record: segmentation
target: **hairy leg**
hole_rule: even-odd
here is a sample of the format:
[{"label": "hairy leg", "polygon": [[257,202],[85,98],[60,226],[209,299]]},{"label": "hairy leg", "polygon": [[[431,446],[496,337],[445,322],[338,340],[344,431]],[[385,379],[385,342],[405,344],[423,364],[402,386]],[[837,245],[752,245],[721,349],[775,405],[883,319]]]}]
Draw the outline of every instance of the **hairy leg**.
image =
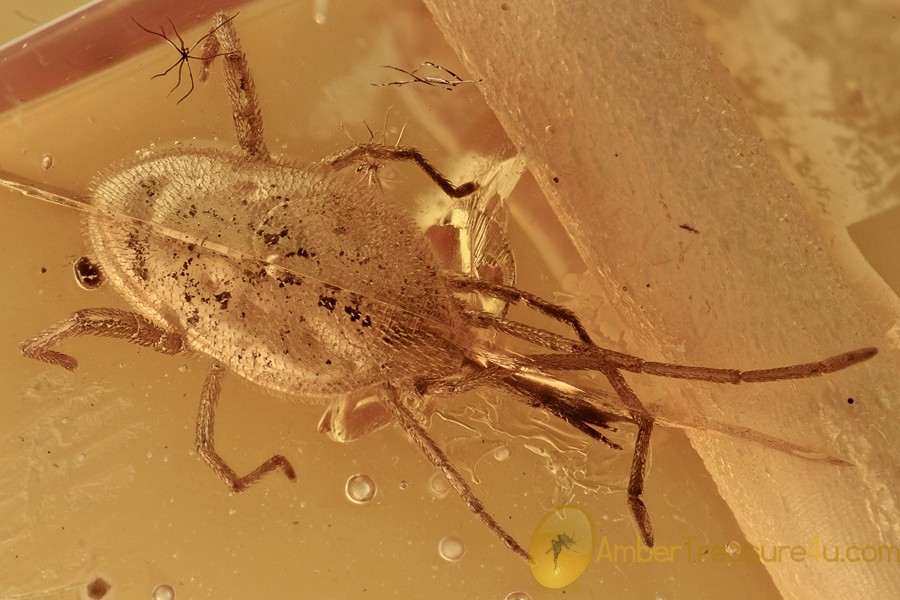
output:
[{"label": "hairy leg", "polygon": [[108,308],[98,308],[81,310],[20,345],[24,356],[63,367],[71,371],[77,368],[78,362],[74,357],[51,349],[66,338],[86,335],[107,337],[125,340],[167,354],[177,354],[185,350],[182,334],[158,326],[138,313]]},{"label": "hairy leg", "polygon": [[292,481],[296,479],[295,471],[289,461],[281,455],[274,455],[247,475],[239,476],[221,457],[215,449],[214,440],[215,415],[221,392],[221,379],[226,371],[221,364],[213,364],[210,370],[203,387],[196,426],[196,444],[200,455],[219,477],[236,493],[244,490],[270,472],[281,469],[286,477]]},{"label": "hairy leg", "polygon": [[415,148],[398,146],[387,146],[379,144],[369,143],[356,145],[325,158],[322,162],[336,169],[340,169],[361,160],[367,160],[371,159],[414,162],[450,197],[459,198],[466,196],[474,192],[478,187],[477,182],[469,182],[456,186],[438,170]]},{"label": "hairy leg", "polygon": [[464,501],[471,511],[483,521],[491,531],[495,533],[506,546],[527,561],[531,560],[527,552],[515,540],[486,510],[480,500],[476,497],[471,488],[450,461],[446,455],[431,438],[427,432],[404,405],[396,389],[385,385],[385,402],[391,411],[394,417],[411,438],[418,448],[424,453],[431,463],[443,473],[448,482]]},{"label": "hairy leg", "polygon": [[200,81],[206,81],[211,62],[217,56],[223,56],[225,81],[239,144],[251,157],[268,158],[269,154],[263,136],[263,123],[255,86],[245,55],[242,50],[238,36],[231,19],[220,12],[215,15],[211,34],[207,37],[202,49],[202,67],[199,76]]},{"label": "hairy leg", "polygon": [[511,286],[491,282],[464,276],[451,274],[446,278],[452,290],[460,292],[472,292],[483,293],[508,303],[516,303],[521,302],[547,316],[570,326],[582,342],[589,344],[594,343],[575,313],[568,309],[542,299],[538,296]]},{"label": "hairy leg", "polygon": [[743,371],[735,369],[683,365],[645,360],[639,357],[611,350],[594,345],[576,342],[548,331],[478,311],[464,311],[464,315],[471,325],[481,328],[492,328],[562,354],[536,354],[527,356],[537,365],[552,370],[601,370],[606,367],[661,377],[735,384],[765,382],[815,377],[845,369],[875,356],[879,351],[872,347],[862,348],[829,357],[818,361],[765,369]]}]

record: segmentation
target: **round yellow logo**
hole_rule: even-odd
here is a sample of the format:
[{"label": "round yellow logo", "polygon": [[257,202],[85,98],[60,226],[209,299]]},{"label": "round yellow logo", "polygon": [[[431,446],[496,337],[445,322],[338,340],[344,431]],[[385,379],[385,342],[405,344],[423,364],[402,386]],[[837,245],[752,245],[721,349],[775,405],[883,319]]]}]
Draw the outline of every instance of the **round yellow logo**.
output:
[{"label": "round yellow logo", "polygon": [[593,556],[595,542],[593,524],[587,513],[579,507],[569,505],[552,510],[542,519],[532,535],[529,546],[529,553],[532,559],[531,569],[534,577],[543,586],[554,589],[565,587],[577,580],[585,571]]}]

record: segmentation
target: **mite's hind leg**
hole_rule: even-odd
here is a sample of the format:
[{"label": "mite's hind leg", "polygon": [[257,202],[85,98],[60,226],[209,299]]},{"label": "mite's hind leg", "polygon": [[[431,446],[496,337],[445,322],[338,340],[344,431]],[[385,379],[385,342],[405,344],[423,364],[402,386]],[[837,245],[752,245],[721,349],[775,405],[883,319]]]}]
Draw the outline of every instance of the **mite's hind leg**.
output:
[{"label": "mite's hind leg", "polygon": [[214,435],[215,415],[221,391],[221,379],[225,371],[224,366],[215,363],[211,368],[203,387],[196,428],[196,444],[200,455],[220,478],[235,492],[241,492],[270,472],[280,468],[288,479],[293,481],[296,477],[294,469],[288,460],[280,455],[274,455],[246,476],[239,476],[226,463],[217,452],[214,445]]},{"label": "mite's hind leg", "polygon": [[110,308],[97,308],[80,310],[21,345],[21,351],[26,357],[61,366],[69,370],[77,368],[78,362],[74,357],[51,349],[66,338],[87,335],[108,337],[125,340],[167,354],[178,354],[184,350],[184,340],[180,333],[167,330],[157,325],[148,319],[136,313]]},{"label": "mite's hind leg", "polygon": [[531,560],[528,554],[515,540],[485,509],[480,500],[476,497],[471,488],[452,464],[446,455],[435,443],[421,425],[403,404],[396,389],[386,385],[383,394],[385,403],[390,410],[393,416],[431,463],[443,473],[448,482],[464,501],[471,511],[482,520],[495,535],[510,549],[528,561]]},{"label": "mite's hind leg", "polygon": [[633,422],[639,427],[634,445],[632,462],[627,491],[628,495],[628,505],[634,521],[644,544],[649,547],[654,547],[654,534],[648,511],[641,497],[643,492],[647,470],[651,436],[654,422],[638,398],[619,372],[613,368],[600,369],[607,378],[626,406],[630,409]]},{"label": "mite's hind leg", "polygon": [[480,186],[475,182],[469,182],[456,186],[430,163],[419,151],[412,147],[388,146],[380,144],[369,143],[356,145],[325,158],[322,162],[327,165],[336,169],[340,169],[360,161],[367,161],[371,159],[413,162],[423,170],[448,196],[455,198],[464,197],[474,192]]},{"label": "mite's hind leg", "polygon": [[522,302],[537,311],[547,316],[570,326],[582,342],[593,345],[593,341],[575,313],[568,309],[545,300],[533,294],[514,287],[474,278],[451,274],[446,278],[453,291],[482,293],[509,303],[515,303]]},{"label": "mite's hind leg", "polygon": [[217,56],[223,56],[224,72],[226,87],[233,113],[233,118],[239,145],[252,157],[268,158],[269,154],[263,136],[263,123],[255,86],[247,61],[231,18],[220,12],[214,16],[213,27],[202,48],[202,66],[199,76],[201,82],[207,80],[210,63]]},{"label": "mite's hind leg", "polygon": [[363,437],[385,426],[391,422],[392,418],[391,412],[379,398],[373,395],[373,390],[366,388],[335,400],[322,416],[318,425],[318,431],[324,434],[334,441],[343,443],[352,441]]}]

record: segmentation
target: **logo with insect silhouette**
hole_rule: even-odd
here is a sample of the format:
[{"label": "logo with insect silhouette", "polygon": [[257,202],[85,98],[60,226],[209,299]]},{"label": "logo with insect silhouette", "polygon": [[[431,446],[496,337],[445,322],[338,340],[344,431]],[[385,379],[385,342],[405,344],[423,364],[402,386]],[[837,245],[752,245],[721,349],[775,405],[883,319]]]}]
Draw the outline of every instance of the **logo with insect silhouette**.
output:
[{"label": "logo with insect silhouette", "polygon": [[593,523],[586,511],[577,506],[567,505],[553,510],[546,514],[535,529],[529,547],[529,553],[532,558],[531,568],[533,576],[544,587],[556,589],[570,585],[582,575],[591,561],[594,553],[594,532]]},{"label": "logo with insect silhouette", "polygon": [[547,554],[552,552],[554,567],[554,572],[558,572],[559,569],[558,564],[559,554],[565,550],[575,551],[576,540],[571,536],[566,533],[561,533],[557,535],[556,539],[551,540],[551,547],[547,550]]}]

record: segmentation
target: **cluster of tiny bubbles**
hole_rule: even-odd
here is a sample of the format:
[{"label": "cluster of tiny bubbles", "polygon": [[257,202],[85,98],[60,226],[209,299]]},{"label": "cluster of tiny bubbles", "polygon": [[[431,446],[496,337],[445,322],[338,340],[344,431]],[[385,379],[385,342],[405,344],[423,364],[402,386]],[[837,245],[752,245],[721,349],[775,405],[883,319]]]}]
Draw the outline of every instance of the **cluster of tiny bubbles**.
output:
[{"label": "cluster of tiny bubbles", "polygon": [[375,482],[371,477],[365,474],[356,474],[347,479],[345,490],[348,500],[357,504],[364,504],[369,502],[375,497],[377,489]]},{"label": "cluster of tiny bubbles", "polygon": [[442,499],[447,496],[450,490],[450,486],[445,476],[440,472],[436,472],[429,478],[429,489],[432,495],[437,499]]},{"label": "cluster of tiny bubbles", "polygon": [[532,600],[531,596],[527,592],[521,591],[516,591],[510,593],[506,596],[504,600]]},{"label": "cluster of tiny bubbles", "polygon": [[44,170],[48,170],[52,168],[54,164],[54,160],[52,156],[48,154],[43,154],[41,161],[41,166]]},{"label": "cluster of tiny bubbles", "polygon": [[739,556],[742,549],[740,544],[736,541],[732,541],[725,545],[725,550],[727,554],[733,558]]},{"label": "cluster of tiny bubbles", "polygon": [[176,596],[174,588],[170,585],[166,584],[161,584],[154,589],[152,593],[152,600],[175,600]]},{"label": "cluster of tiny bubbles", "polygon": [[453,536],[446,536],[439,542],[438,549],[440,556],[444,559],[450,562],[454,562],[459,560],[465,555],[465,544],[459,537]]}]

